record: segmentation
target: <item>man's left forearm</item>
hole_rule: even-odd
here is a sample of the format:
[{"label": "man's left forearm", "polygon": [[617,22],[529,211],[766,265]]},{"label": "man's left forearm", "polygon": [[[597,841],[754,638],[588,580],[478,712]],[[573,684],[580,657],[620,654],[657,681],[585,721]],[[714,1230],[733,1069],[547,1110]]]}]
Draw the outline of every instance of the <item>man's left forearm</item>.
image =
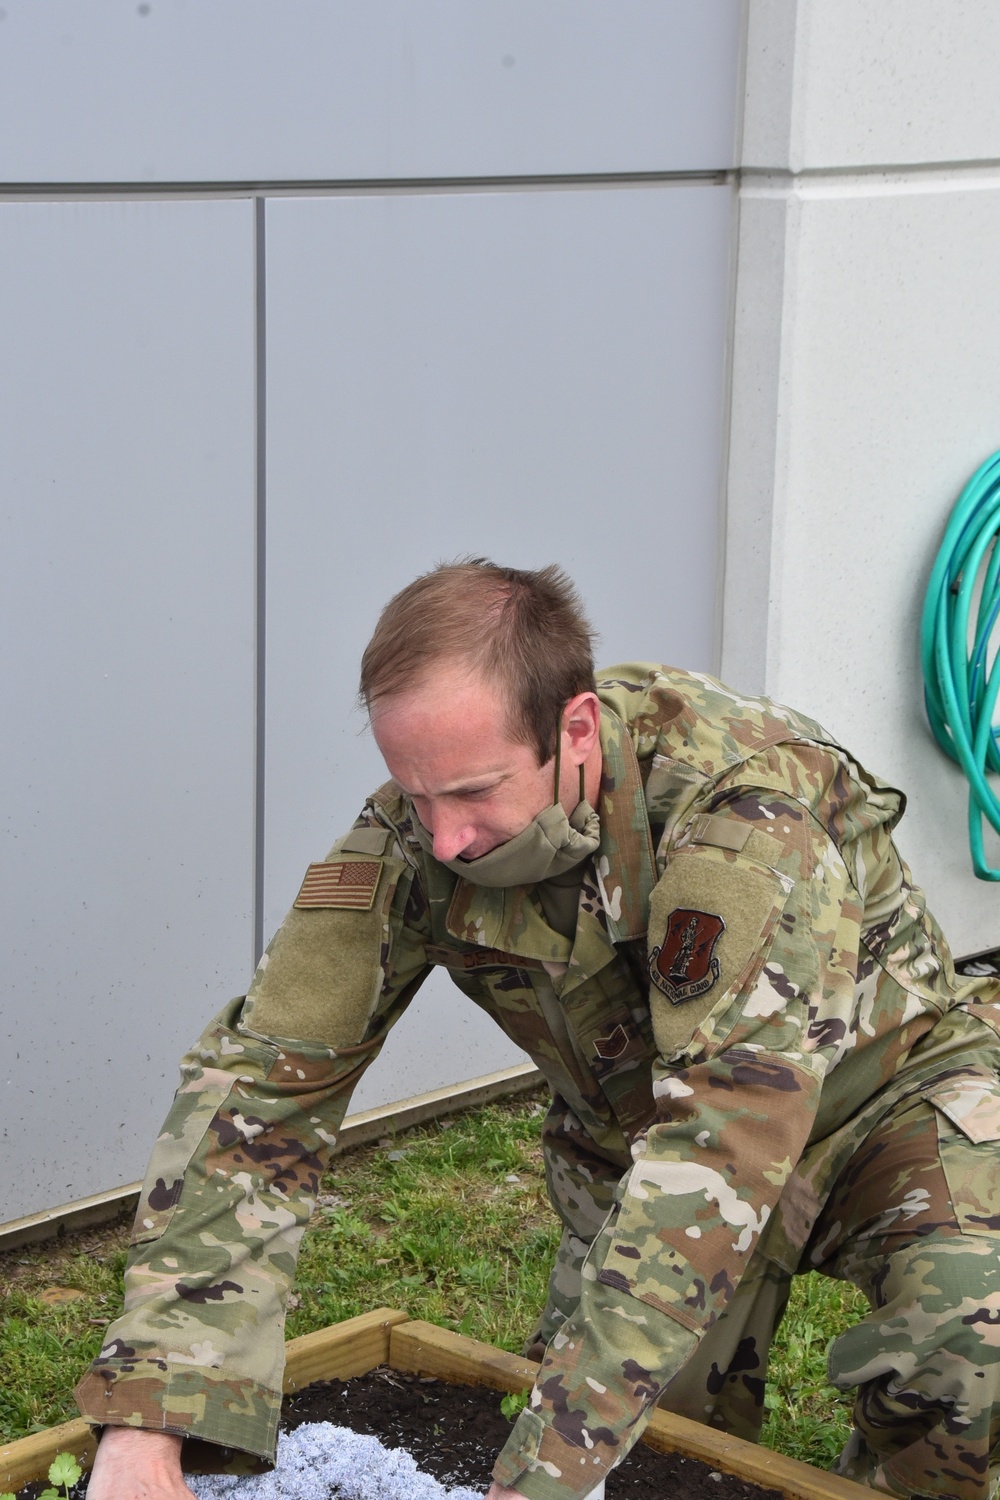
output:
[{"label": "man's left forearm", "polygon": [[497,1488],[492,1500],[509,1500],[515,1492],[531,1500],[583,1500],[639,1439],[659,1394],[697,1346],[698,1336],[665,1313],[595,1280],[613,1233],[607,1226],[597,1240],[585,1269],[584,1293],[579,1309],[550,1343],[528,1405],[519,1418],[492,1471]]}]

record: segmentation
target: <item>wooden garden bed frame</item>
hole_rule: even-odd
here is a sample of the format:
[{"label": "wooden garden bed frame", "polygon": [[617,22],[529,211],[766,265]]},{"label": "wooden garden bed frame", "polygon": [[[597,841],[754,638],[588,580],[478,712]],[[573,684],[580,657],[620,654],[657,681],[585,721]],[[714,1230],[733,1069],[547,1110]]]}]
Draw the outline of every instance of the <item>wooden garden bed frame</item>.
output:
[{"label": "wooden garden bed frame", "polygon": [[[318,1380],[347,1379],[382,1365],[451,1382],[485,1386],[504,1392],[528,1390],[539,1368],[524,1359],[428,1323],[410,1319],[404,1312],[382,1308],[287,1342],[284,1392],[292,1392]],[[645,1430],[643,1441],[658,1451],[675,1452],[764,1487],[776,1489],[788,1500],[872,1500],[870,1489],[743,1440],[713,1431],[688,1419],[658,1409]],[[56,1452],[72,1452],[86,1468],[92,1463],[96,1447],[90,1425],[80,1418],[0,1447],[0,1494],[44,1477]]]}]

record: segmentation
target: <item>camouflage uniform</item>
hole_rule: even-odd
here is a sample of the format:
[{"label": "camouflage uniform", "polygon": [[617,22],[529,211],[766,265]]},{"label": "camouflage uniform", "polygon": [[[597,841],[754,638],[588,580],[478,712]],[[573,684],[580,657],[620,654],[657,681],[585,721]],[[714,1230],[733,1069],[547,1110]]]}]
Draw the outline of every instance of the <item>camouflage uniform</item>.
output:
[{"label": "camouflage uniform", "polygon": [[165,1427],[265,1455],[272,1453],[281,1381],[283,1300],[323,1167],[354,1085],[431,965],[440,964],[544,1070],[556,1100],[545,1130],[550,1191],[566,1226],[542,1330],[551,1337],[537,1385],[494,1471],[533,1500],[583,1496],[639,1435],[654,1401],[752,1436],[759,1426],[767,1350],[794,1269],[813,1266],[863,1286],[875,1311],[832,1350],[833,1378],[860,1391],[846,1471],[890,1491],[978,1500],[987,1493],[1000,1399],[997,1156],[1000,1092],[995,1074],[1000,1016],[991,981],[958,982],[947,946],[890,841],[903,799],[855,763],[817,724],[765,700],[741,698],[708,678],[635,664],[602,676],[601,846],[584,871],[574,940],[552,931],[531,888],[488,890],[460,880],[423,852],[408,802],[391,782],[372,797],[357,825],[309,875],[242,1001],[232,1003],[184,1062],[182,1084],[151,1163],[138,1212],[124,1314],[77,1392],[82,1412],[95,1421]]}]

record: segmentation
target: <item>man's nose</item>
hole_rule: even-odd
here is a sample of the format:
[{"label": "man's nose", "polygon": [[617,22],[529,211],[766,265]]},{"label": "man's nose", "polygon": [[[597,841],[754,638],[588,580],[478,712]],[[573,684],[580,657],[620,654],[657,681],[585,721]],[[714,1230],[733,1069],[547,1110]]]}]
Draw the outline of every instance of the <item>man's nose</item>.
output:
[{"label": "man's nose", "polygon": [[476,831],[462,814],[462,809],[451,814],[445,809],[438,807],[433,811],[433,851],[436,859],[443,861],[455,859],[474,843],[476,836]]}]

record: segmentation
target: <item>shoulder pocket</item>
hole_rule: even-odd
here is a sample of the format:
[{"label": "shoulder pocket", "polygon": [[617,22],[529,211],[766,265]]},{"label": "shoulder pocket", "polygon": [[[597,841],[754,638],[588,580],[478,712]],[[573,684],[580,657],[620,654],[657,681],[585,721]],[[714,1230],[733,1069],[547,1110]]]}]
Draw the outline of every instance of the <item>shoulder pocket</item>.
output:
[{"label": "shoulder pocket", "polygon": [[381,827],[363,826],[351,830],[335,847],[333,854],[339,851],[361,853],[378,856],[383,855],[392,837],[390,830]]},{"label": "shoulder pocket", "polygon": [[661,859],[679,825],[683,825],[692,804],[709,783],[709,777],[688,764],[657,753],[653,755],[645,783],[644,792],[651,828],[659,830],[657,860]]},{"label": "shoulder pocket", "polygon": [[738,849],[719,841],[692,843],[675,850],[651,897],[648,936],[650,1006],[657,1051],[666,1059],[722,1041],[736,1020],[741,999],[749,992],[759,975],[794,881],[765,861],[773,841],[752,830]]}]

